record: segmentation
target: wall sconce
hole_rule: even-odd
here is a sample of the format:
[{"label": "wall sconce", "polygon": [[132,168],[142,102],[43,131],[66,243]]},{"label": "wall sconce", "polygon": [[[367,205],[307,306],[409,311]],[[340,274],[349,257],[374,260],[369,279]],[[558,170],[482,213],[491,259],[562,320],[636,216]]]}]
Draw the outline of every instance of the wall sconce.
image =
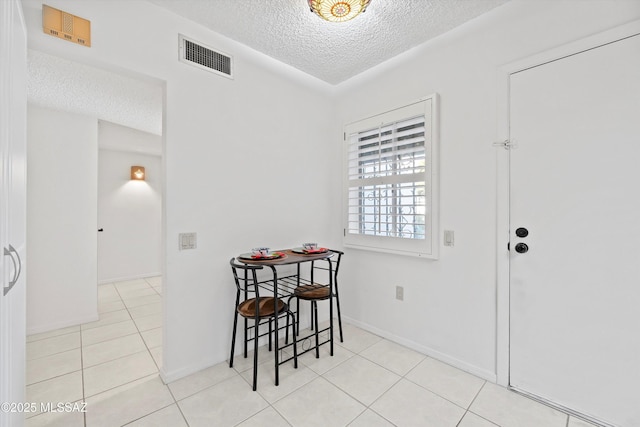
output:
[{"label": "wall sconce", "polygon": [[132,166],[131,169],[131,180],[145,180],[145,168],[141,166]]}]

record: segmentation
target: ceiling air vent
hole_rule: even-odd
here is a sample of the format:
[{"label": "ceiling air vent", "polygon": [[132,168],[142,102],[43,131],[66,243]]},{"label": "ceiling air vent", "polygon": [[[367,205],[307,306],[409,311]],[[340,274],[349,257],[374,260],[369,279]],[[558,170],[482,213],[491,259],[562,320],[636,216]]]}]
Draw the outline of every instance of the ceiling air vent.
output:
[{"label": "ceiling air vent", "polygon": [[214,50],[199,43],[189,39],[182,35],[179,35],[180,55],[180,61],[197,67],[229,78],[233,78],[232,71],[232,57],[223,53]]}]

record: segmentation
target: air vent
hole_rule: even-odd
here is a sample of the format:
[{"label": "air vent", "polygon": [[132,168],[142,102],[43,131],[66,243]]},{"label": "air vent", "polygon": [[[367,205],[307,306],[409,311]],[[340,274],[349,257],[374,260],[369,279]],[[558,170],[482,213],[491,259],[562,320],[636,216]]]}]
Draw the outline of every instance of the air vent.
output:
[{"label": "air vent", "polygon": [[229,78],[233,78],[232,71],[232,57],[223,53],[214,50],[199,43],[189,39],[182,35],[179,35],[180,53],[180,61],[197,67]]},{"label": "air vent", "polygon": [[42,5],[42,11],[43,31],[47,34],[88,47],[91,47],[91,25],[90,21],[51,7],[47,5]]}]

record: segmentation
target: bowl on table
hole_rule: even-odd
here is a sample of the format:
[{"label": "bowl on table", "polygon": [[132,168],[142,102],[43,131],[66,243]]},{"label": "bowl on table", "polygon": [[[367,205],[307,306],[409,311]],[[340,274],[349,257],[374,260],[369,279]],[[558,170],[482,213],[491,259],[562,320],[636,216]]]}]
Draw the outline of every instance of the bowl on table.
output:
[{"label": "bowl on table", "polygon": [[302,245],[303,249],[310,251],[316,250],[318,247],[317,243],[313,243],[309,242],[307,243],[303,243]]},{"label": "bowl on table", "polygon": [[254,256],[263,256],[261,257],[268,256],[270,253],[270,248],[266,247],[256,247],[258,248],[254,248],[251,250],[251,254]]}]

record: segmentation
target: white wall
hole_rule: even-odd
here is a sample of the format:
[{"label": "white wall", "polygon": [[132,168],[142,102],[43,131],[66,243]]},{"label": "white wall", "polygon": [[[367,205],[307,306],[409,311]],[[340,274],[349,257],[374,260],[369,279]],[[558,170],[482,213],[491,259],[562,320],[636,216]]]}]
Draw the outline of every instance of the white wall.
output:
[{"label": "white wall", "polygon": [[97,234],[97,119],[28,105],[27,162],[27,333],[36,333],[90,321],[97,320],[97,262],[96,258]]},{"label": "white wall", "polygon": [[[114,8],[114,2],[56,0],[47,4],[90,20],[92,24],[92,48],[83,47],[42,34],[40,0],[24,0],[30,48],[73,60],[161,80],[166,84],[164,141],[165,183],[163,217],[166,241],[164,256],[166,271],[163,293],[165,318],[163,375],[167,379],[177,378],[228,358],[233,311],[234,289],[228,262],[231,257],[257,245],[288,247],[310,239],[332,245],[339,241],[339,226],[331,212],[340,204],[339,176],[335,169],[340,160],[335,157],[330,144],[338,134],[328,85],[144,1],[128,1]],[[233,81],[178,62],[178,33],[184,34],[204,44],[233,55],[235,75]],[[198,249],[178,252],[179,232],[198,232]]]},{"label": "white wall", "polygon": [[[604,30],[640,18],[640,1],[523,1],[515,0],[448,34],[408,52],[339,86],[339,114],[342,124],[375,114],[435,92],[440,93],[441,141],[441,230],[455,230],[455,247],[441,247],[440,261],[431,261],[350,250],[346,252],[341,289],[345,316],[363,326],[486,378],[496,380],[496,253],[506,254],[506,247],[496,247],[496,235],[509,231],[496,229],[496,158],[506,152],[492,147],[492,142],[499,140],[497,103],[506,80],[498,80],[500,66],[554,47]],[[395,301],[395,285],[404,285],[404,302]]]},{"label": "white wall", "polygon": [[[157,147],[161,149],[162,137],[105,122],[99,122],[98,135],[100,148],[98,158],[98,228],[105,230],[98,234],[98,283],[104,283],[153,276],[162,274],[162,177],[161,156],[101,148],[119,143],[125,146],[134,146],[142,139],[154,141]],[[130,167],[137,165],[145,167],[146,176],[145,181],[134,181],[130,179]]]},{"label": "white wall", "polygon": [[[333,88],[249,49],[143,1],[126,2],[126,14],[111,2],[58,0],[48,4],[93,21],[93,47],[80,47],[41,33],[41,0],[24,0],[30,47],[69,59],[152,77],[165,82],[165,199],[165,322],[163,375],[170,380],[228,358],[233,293],[227,259],[257,244],[283,248],[309,239],[337,247],[342,235],[340,204],[341,125],[435,92],[441,94],[441,228],[456,231],[456,247],[441,248],[441,259],[436,262],[348,250],[343,263],[341,286],[344,314],[360,324],[490,379],[495,376],[496,284],[496,150],[490,146],[496,137],[497,69],[500,65],[640,17],[639,1],[578,0],[528,1],[515,0],[451,33]],[[179,32],[234,56],[236,76],[232,81],[177,62]],[[198,232],[198,250],[177,251],[178,232]],[[405,286],[405,302],[394,301],[394,285]]]}]

